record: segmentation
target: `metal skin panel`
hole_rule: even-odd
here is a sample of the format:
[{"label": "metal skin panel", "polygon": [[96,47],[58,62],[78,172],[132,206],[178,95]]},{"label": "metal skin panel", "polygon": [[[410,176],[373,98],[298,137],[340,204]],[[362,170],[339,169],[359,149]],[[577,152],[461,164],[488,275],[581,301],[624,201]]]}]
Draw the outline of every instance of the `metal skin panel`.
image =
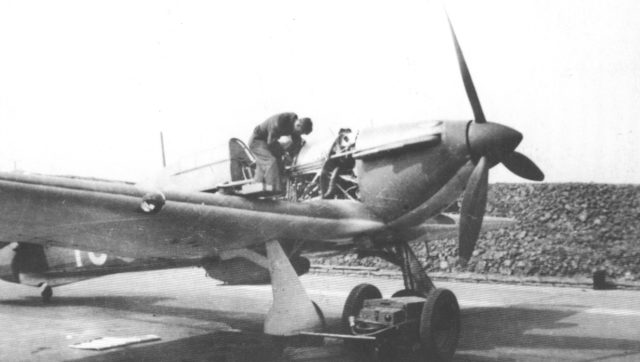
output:
[{"label": "metal skin panel", "polygon": [[443,121],[419,121],[421,122],[394,124],[365,129],[361,131],[356,142],[355,155],[362,154],[372,154],[379,150],[383,152],[411,145],[430,141],[435,138],[441,135]]},{"label": "metal skin panel", "polygon": [[301,203],[264,200],[248,200],[240,197],[199,193],[167,193],[165,206],[157,214],[148,214],[138,211],[144,191],[130,185],[94,181],[90,182],[51,177],[8,174],[4,173],[0,175],[0,240],[59,246],[97,252],[105,252],[127,257],[158,257],[187,258],[214,255],[223,250],[242,248],[275,239],[314,240],[346,237],[374,231],[383,227],[360,203],[348,201],[330,202],[320,200]]},{"label": "metal skin panel", "polygon": [[401,216],[389,223],[390,227],[401,230],[409,226],[414,226],[421,223],[426,219],[436,215],[456,200],[457,198],[451,196],[461,194],[465,189],[468,180],[474,168],[473,162],[469,161],[453,175],[453,177],[428,199],[417,207]]},{"label": "metal skin panel", "polygon": [[297,174],[314,173],[321,169],[322,166],[329,156],[332,147],[335,141],[335,137],[330,137],[328,138],[315,139],[312,141],[306,142],[298,154],[295,161],[295,165],[292,166],[292,172]]},{"label": "metal skin panel", "polygon": [[44,247],[42,245],[10,243],[2,246],[0,250],[0,279],[8,282],[25,284],[37,286],[44,282],[53,287],[72,283],[101,276],[117,273],[148,270],[163,269],[191,266],[196,266],[200,264],[200,259],[191,259],[181,260],[150,258],[138,259],[118,257],[101,253],[96,253],[57,247]]},{"label": "metal skin panel", "polygon": [[[356,164],[356,173],[358,177],[362,202],[375,214],[386,222],[393,221],[420,207],[424,210],[419,216],[411,220],[411,224],[416,225],[435,215],[452,203],[459,195],[459,188],[444,193],[433,200],[430,199],[448,184],[470,160],[466,139],[467,122],[442,122],[442,140],[438,145],[416,145],[401,152],[387,153],[378,157],[370,157],[358,160]],[[469,175],[461,174],[456,184],[466,184]]]},{"label": "metal skin panel", "polygon": [[53,287],[73,283],[79,281],[116,273],[174,268],[190,266],[196,266],[200,264],[200,258],[177,260],[171,259],[153,258],[135,259],[111,255],[57,247],[45,247],[44,252],[49,268],[40,274],[42,281],[46,281],[49,286]]}]

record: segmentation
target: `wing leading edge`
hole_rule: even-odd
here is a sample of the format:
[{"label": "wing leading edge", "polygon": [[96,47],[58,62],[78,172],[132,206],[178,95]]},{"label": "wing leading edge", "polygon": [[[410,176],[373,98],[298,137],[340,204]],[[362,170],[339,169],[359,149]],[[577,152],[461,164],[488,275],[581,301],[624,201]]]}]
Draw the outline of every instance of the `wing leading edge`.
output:
[{"label": "wing leading edge", "polygon": [[375,218],[360,203],[349,201],[313,201],[301,203],[265,200],[248,200],[240,197],[214,194],[172,192],[165,194],[166,203],[158,214],[149,214],[139,211],[142,198],[148,191],[131,184],[71,179],[62,177],[0,173],[0,241],[21,242],[76,248],[91,251],[107,252],[122,256],[140,257],[144,256],[184,258],[214,255],[223,250],[241,248],[269,240],[284,238],[301,240],[342,238],[375,231],[384,228],[384,224]]},{"label": "wing leading edge", "polygon": [[[458,237],[460,220],[460,216],[456,214],[441,214],[428,220],[424,223],[411,228],[405,228],[398,230],[398,237],[406,241],[411,241],[418,240],[422,238],[427,240],[454,239]],[[515,224],[516,220],[512,218],[485,216],[482,225],[483,232],[505,228]]]}]

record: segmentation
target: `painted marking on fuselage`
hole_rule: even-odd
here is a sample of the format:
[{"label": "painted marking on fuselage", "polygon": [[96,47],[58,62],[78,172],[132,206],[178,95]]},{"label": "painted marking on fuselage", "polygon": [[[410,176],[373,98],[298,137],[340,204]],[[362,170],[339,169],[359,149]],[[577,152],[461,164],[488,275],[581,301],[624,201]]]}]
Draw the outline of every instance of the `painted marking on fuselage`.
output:
[{"label": "painted marking on fuselage", "polygon": [[81,252],[80,250],[74,250],[76,265],[78,267],[82,267],[83,265],[82,261]]},{"label": "painted marking on fuselage", "polygon": [[90,259],[93,264],[97,266],[101,266],[104,265],[108,257],[105,253],[100,254],[96,254],[92,252],[88,252],[89,259]]},{"label": "painted marking on fuselage", "polygon": [[[92,252],[87,252],[89,260],[90,260],[93,265],[97,266],[101,266],[105,264],[108,258],[108,255],[104,253],[97,254]],[[78,250],[74,250],[75,259],[77,268],[80,268],[84,266],[82,259],[82,251]]]}]

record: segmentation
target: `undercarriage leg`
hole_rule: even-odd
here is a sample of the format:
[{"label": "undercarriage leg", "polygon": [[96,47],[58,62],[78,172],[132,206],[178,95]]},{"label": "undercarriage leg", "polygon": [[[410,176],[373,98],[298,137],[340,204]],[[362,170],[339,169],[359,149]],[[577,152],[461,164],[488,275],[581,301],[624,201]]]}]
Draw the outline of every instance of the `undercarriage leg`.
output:
[{"label": "undercarriage leg", "polygon": [[401,242],[394,247],[396,253],[399,257],[405,286],[406,290],[409,290],[417,292],[423,295],[426,295],[435,288],[435,286],[427,274],[419,260],[407,242]]},{"label": "undercarriage leg", "polygon": [[[361,255],[380,257],[402,268],[405,289],[394,293],[391,298],[396,304],[384,299],[376,305],[376,301],[369,302],[367,311],[361,313],[365,300],[381,298],[381,294],[374,286],[365,284],[357,286],[350,294],[343,312],[343,325],[346,332],[366,338],[376,334],[374,349],[384,357],[393,360],[393,351],[398,345],[406,350],[418,352],[428,361],[452,361],[460,334],[460,309],[455,295],[447,289],[437,289],[407,242],[400,242],[380,250],[361,252]],[[411,309],[403,309],[403,317],[398,319],[401,322],[388,326],[393,317],[384,323],[376,317],[388,313],[389,306],[413,302],[423,299],[421,310]],[[405,299],[401,297],[421,297]],[[365,359],[371,359],[368,354]],[[349,345],[345,340],[345,345]]]},{"label": "undercarriage leg", "polygon": [[310,299],[299,279],[297,274],[279,242],[275,240],[266,243],[266,248],[273,295],[273,303],[266,317],[264,328],[265,334],[280,336],[293,336],[302,331],[320,331],[324,325],[322,315]]},{"label": "undercarriage leg", "polygon": [[359,257],[374,256],[379,257],[391,263],[400,267],[402,271],[405,286],[405,290],[398,292],[403,295],[397,296],[418,295],[425,296],[430,292],[435,289],[435,286],[427,274],[421,263],[413,251],[408,242],[399,242],[391,246],[387,247],[381,250],[359,250]]}]

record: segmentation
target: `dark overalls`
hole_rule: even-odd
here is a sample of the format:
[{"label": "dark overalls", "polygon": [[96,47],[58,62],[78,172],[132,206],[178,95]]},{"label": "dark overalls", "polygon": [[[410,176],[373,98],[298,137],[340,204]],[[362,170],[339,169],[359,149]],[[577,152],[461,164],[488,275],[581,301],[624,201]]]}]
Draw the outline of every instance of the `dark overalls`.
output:
[{"label": "dark overalls", "polygon": [[283,188],[282,181],[283,166],[282,157],[285,151],[277,140],[282,136],[291,136],[292,142],[290,153],[295,155],[301,146],[301,136],[293,133],[294,124],[298,117],[295,113],[282,113],[273,116],[264,121],[255,128],[249,142],[249,147],[256,158],[256,165],[255,182],[262,182],[273,187],[274,192],[282,192]]}]

